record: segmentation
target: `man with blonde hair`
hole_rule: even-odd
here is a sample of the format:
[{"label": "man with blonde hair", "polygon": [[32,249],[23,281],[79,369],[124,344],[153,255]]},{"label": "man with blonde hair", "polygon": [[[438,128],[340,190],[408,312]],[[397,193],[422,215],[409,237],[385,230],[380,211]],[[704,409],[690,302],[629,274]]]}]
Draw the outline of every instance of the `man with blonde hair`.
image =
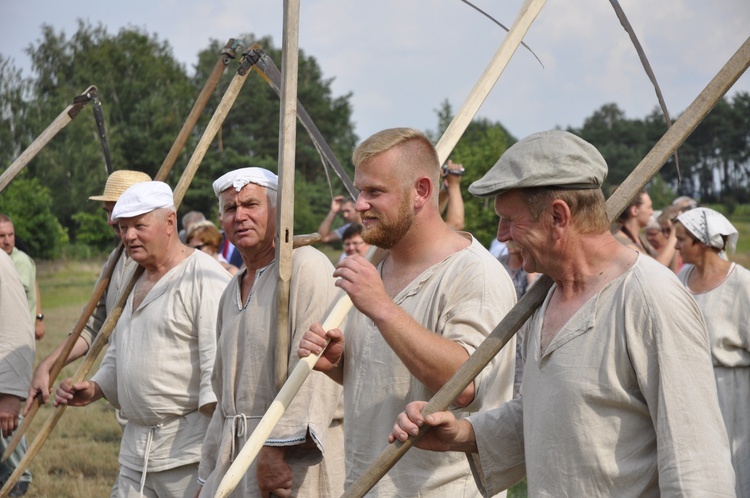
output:
[{"label": "man with blonde hair", "polygon": [[[344,385],[347,485],[351,485],[385,448],[395,415],[411,400],[428,398],[442,387],[515,303],[515,292],[509,276],[500,263],[470,234],[452,230],[442,219],[439,210],[440,166],[434,146],[420,131],[400,127],[379,132],[359,145],[352,156],[355,167],[354,186],[361,192],[355,205],[362,218],[364,241],[390,251],[376,268],[360,255],[347,256],[336,269],[337,285],[348,293],[356,309],[349,314],[344,334],[338,329],[325,331],[315,323],[300,344],[300,356],[321,352],[328,337],[332,341],[315,367]],[[471,497],[479,495],[465,457],[431,453],[419,450],[408,453],[373,489],[372,496],[434,496]],[[511,341],[491,364],[454,401],[455,412],[460,416],[499,405],[513,396],[515,341]]]}]

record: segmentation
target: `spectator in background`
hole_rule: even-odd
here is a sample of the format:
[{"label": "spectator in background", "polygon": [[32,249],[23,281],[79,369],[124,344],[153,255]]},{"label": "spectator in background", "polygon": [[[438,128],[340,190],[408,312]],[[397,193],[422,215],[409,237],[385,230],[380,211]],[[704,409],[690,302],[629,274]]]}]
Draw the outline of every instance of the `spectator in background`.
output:
[{"label": "spectator in background", "polygon": [[218,261],[231,275],[235,275],[239,270],[239,268],[223,260],[220,256],[219,252],[223,237],[222,234],[212,221],[204,220],[192,224],[187,235],[187,245],[194,248],[202,251],[208,254]]},{"label": "spectator in background", "polygon": [[181,242],[186,243],[187,239],[187,235],[189,232],[191,227],[196,223],[201,222],[206,220],[205,215],[198,211],[190,211],[184,215],[181,220],[182,224],[182,228],[179,232],[179,238]]},{"label": "spectator in background", "polygon": [[[318,232],[322,238],[321,242],[331,242],[341,240],[344,232],[349,225],[353,223],[361,223],[360,215],[355,209],[355,200],[351,198],[346,198],[342,195],[338,195],[333,198],[328,214],[319,227]],[[345,224],[331,231],[331,228],[334,220],[340,212]]]},{"label": "spectator in background", "polygon": [[345,257],[357,254],[361,256],[365,256],[370,246],[370,245],[365,242],[362,237],[363,225],[359,223],[354,223],[348,226],[342,235],[343,241],[344,254],[341,259]]},{"label": "spectator in background", "polygon": [[[0,427],[0,454],[4,453],[12,435],[18,426],[21,403],[25,396],[31,379],[35,350],[34,334],[31,320],[25,314],[18,312],[26,307],[26,298],[23,285],[10,257],[4,251],[0,251]],[[0,463],[0,486],[3,486],[15,470],[25,453],[25,441],[23,441],[6,461]],[[9,496],[20,496],[25,495],[31,481],[31,475],[27,470],[20,478],[19,482],[11,489]]]},{"label": "spectator in background", "polygon": [[693,208],[678,216],[675,223],[679,250],[687,266],[680,271],[678,277],[698,303],[707,324],[714,374],[717,386],[720,408],[728,434],[733,466],[736,474],[736,493],[738,497],[750,497],[750,271],[739,265],[722,258],[720,253],[726,249],[730,254],[734,251],[738,237],[737,229],[720,213],[706,208]]},{"label": "spectator in background", "polygon": [[440,212],[445,215],[445,221],[448,226],[458,231],[464,229],[465,225],[464,204],[461,193],[460,186],[461,178],[465,171],[462,165],[454,163],[449,159],[447,164],[441,168],[441,173],[443,180],[442,187],[439,192],[439,204]]},{"label": "spectator in background", "polygon": [[678,273],[683,266],[683,262],[681,254],[676,248],[676,235],[674,232],[674,226],[673,222],[677,216],[681,213],[680,208],[674,205],[669,205],[657,217],[657,222],[659,226],[661,235],[659,239],[661,243],[661,248],[656,248],[660,253],[665,250],[669,250],[674,247],[674,255],[667,265],[673,272]]},{"label": "spectator in background", "polygon": [[32,258],[16,247],[15,232],[14,224],[8,215],[0,213],[0,248],[10,256],[23,284],[27,300],[27,305],[30,315],[30,319],[34,323],[35,335],[36,340],[41,340],[45,335],[44,315],[42,311],[41,298],[36,277],[36,267]]},{"label": "spectator in background", "polygon": [[696,200],[690,197],[686,196],[679,196],[672,201],[672,205],[678,208],[680,214],[691,209],[698,207],[698,204]]}]

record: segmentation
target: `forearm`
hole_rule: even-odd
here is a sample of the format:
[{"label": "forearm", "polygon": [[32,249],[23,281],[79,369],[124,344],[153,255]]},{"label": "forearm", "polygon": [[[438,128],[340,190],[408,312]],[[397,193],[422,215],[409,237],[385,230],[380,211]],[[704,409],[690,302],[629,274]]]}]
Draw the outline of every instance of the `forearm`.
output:
[{"label": "forearm", "polygon": [[[88,350],[88,344],[82,338],[78,337],[66,361],[66,365],[79,358],[85,354]],[[52,367],[62,352],[67,342],[67,340],[59,344],[40,364],[38,368],[44,367],[47,371],[51,371]]]},{"label": "forearm", "polygon": [[463,230],[465,225],[464,218],[464,204],[461,196],[460,185],[448,184],[448,203],[445,221],[447,225],[448,225],[455,230]]},{"label": "forearm", "polygon": [[318,232],[321,236],[324,239],[330,235],[332,223],[335,218],[336,214],[335,212],[329,211],[329,212],[325,219],[323,220],[318,229]]}]

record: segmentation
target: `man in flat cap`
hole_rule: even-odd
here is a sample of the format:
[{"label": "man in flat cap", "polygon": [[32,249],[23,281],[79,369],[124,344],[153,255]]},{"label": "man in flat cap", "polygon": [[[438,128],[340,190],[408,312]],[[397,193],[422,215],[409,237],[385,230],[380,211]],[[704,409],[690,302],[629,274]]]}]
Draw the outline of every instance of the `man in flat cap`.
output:
[{"label": "man in flat cap", "polygon": [[[352,156],[355,167],[354,185],[360,192],[355,208],[362,216],[364,241],[390,251],[377,268],[360,255],[347,256],[339,265],[333,276],[340,277],[336,284],[347,292],[356,308],[349,314],[343,336],[338,328],[327,332],[332,341],[316,366],[344,385],[347,479],[350,486],[385,449],[394,419],[408,401],[429,398],[449,379],[516,302],[512,281],[500,263],[471,234],[454,231],[440,216],[438,194],[441,184],[439,160],[434,146],[420,131],[397,127],[377,133],[359,145]],[[373,489],[370,496],[479,497],[467,460],[461,455],[432,453],[420,450],[409,452]],[[516,341],[511,341],[482,373],[453,402],[459,416],[494,407],[512,398]],[[300,346],[301,355],[322,351],[327,334],[317,323],[306,335]]]},{"label": "man in flat cap", "polygon": [[425,423],[433,427],[416,446],[432,450],[466,452],[486,496],[507,488],[526,476],[529,496],[734,496],[734,480],[726,434],[718,407],[705,324],[696,305],[668,268],[621,245],[610,233],[601,185],[607,172],[606,162],[593,146],[568,132],[557,130],[532,135],[510,147],[490,171],[468,189],[478,197],[495,197],[495,209],[500,218],[497,239],[519,248],[525,271],[546,273],[555,281],[544,303],[526,323],[525,365],[520,397],[498,409],[461,420],[444,411],[425,418],[419,413],[425,402],[413,403],[399,416],[390,439],[403,439]]},{"label": "man in flat cap", "polygon": [[[201,496],[213,497],[222,478],[276,396],[274,358],[277,329],[277,272],[275,258],[277,176],[268,170],[252,167],[229,172],[214,182],[213,187],[218,198],[221,224],[229,239],[241,253],[245,266],[232,280],[221,298],[219,317],[217,354],[212,383],[219,403],[205,439],[199,474],[204,484]],[[310,497],[339,496],[343,491],[343,431],[340,409],[341,387],[321,373],[312,372],[290,404],[253,464],[243,477],[232,496],[245,497],[291,496]],[[289,306],[289,343],[296,345],[310,324],[326,317],[336,293],[333,278],[333,267],[326,256],[312,247],[300,247],[293,251]],[[290,373],[298,362],[295,348],[290,348],[288,363]]]},{"label": "man in flat cap", "polygon": [[210,380],[215,354],[215,329],[219,298],[229,280],[229,275],[213,257],[184,245],[179,240],[172,190],[164,182],[142,182],[129,187],[116,203],[112,213],[131,258],[144,269],[129,297],[99,370],[92,379],[71,385],[69,378],[62,382],[55,397],[55,403],[83,406],[103,397],[120,409],[128,421],[122,439],[119,458],[118,492],[120,497],[150,496],[157,497],[176,497],[193,496],[197,491],[197,469],[203,439],[216,401]]}]

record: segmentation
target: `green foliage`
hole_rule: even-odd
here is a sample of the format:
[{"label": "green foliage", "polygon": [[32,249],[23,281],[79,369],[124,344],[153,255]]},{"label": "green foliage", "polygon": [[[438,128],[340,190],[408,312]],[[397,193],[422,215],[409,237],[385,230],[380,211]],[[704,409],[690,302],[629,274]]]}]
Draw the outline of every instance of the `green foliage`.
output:
[{"label": "green foliage", "polygon": [[113,234],[112,230],[107,223],[105,218],[101,213],[93,214],[82,211],[73,215],[72,218],[77,227],[77,243],[94,248],[100,251],[110,250],[112,245],[113,238]]},{"label": "green foliage", "polygon": [[26,179],[18,175],[14,180],[0,195],[0,211],[8,215],[13,221],[16,236],[22,239],[28,247],[29,255],[33,258],[53,258],[59,254],[61,245],[67,243],[68,239],[65,231],[53,214],[52,209],[54,204],[49,188],[42,186],[37,178]]},{"label": "green foliage", "polygon": [[662,209],[671,204],[673,200],[677,197],[674,192],[660,175],[656,175],[647,186],[647,190],[652,201],[655,210]]}]

